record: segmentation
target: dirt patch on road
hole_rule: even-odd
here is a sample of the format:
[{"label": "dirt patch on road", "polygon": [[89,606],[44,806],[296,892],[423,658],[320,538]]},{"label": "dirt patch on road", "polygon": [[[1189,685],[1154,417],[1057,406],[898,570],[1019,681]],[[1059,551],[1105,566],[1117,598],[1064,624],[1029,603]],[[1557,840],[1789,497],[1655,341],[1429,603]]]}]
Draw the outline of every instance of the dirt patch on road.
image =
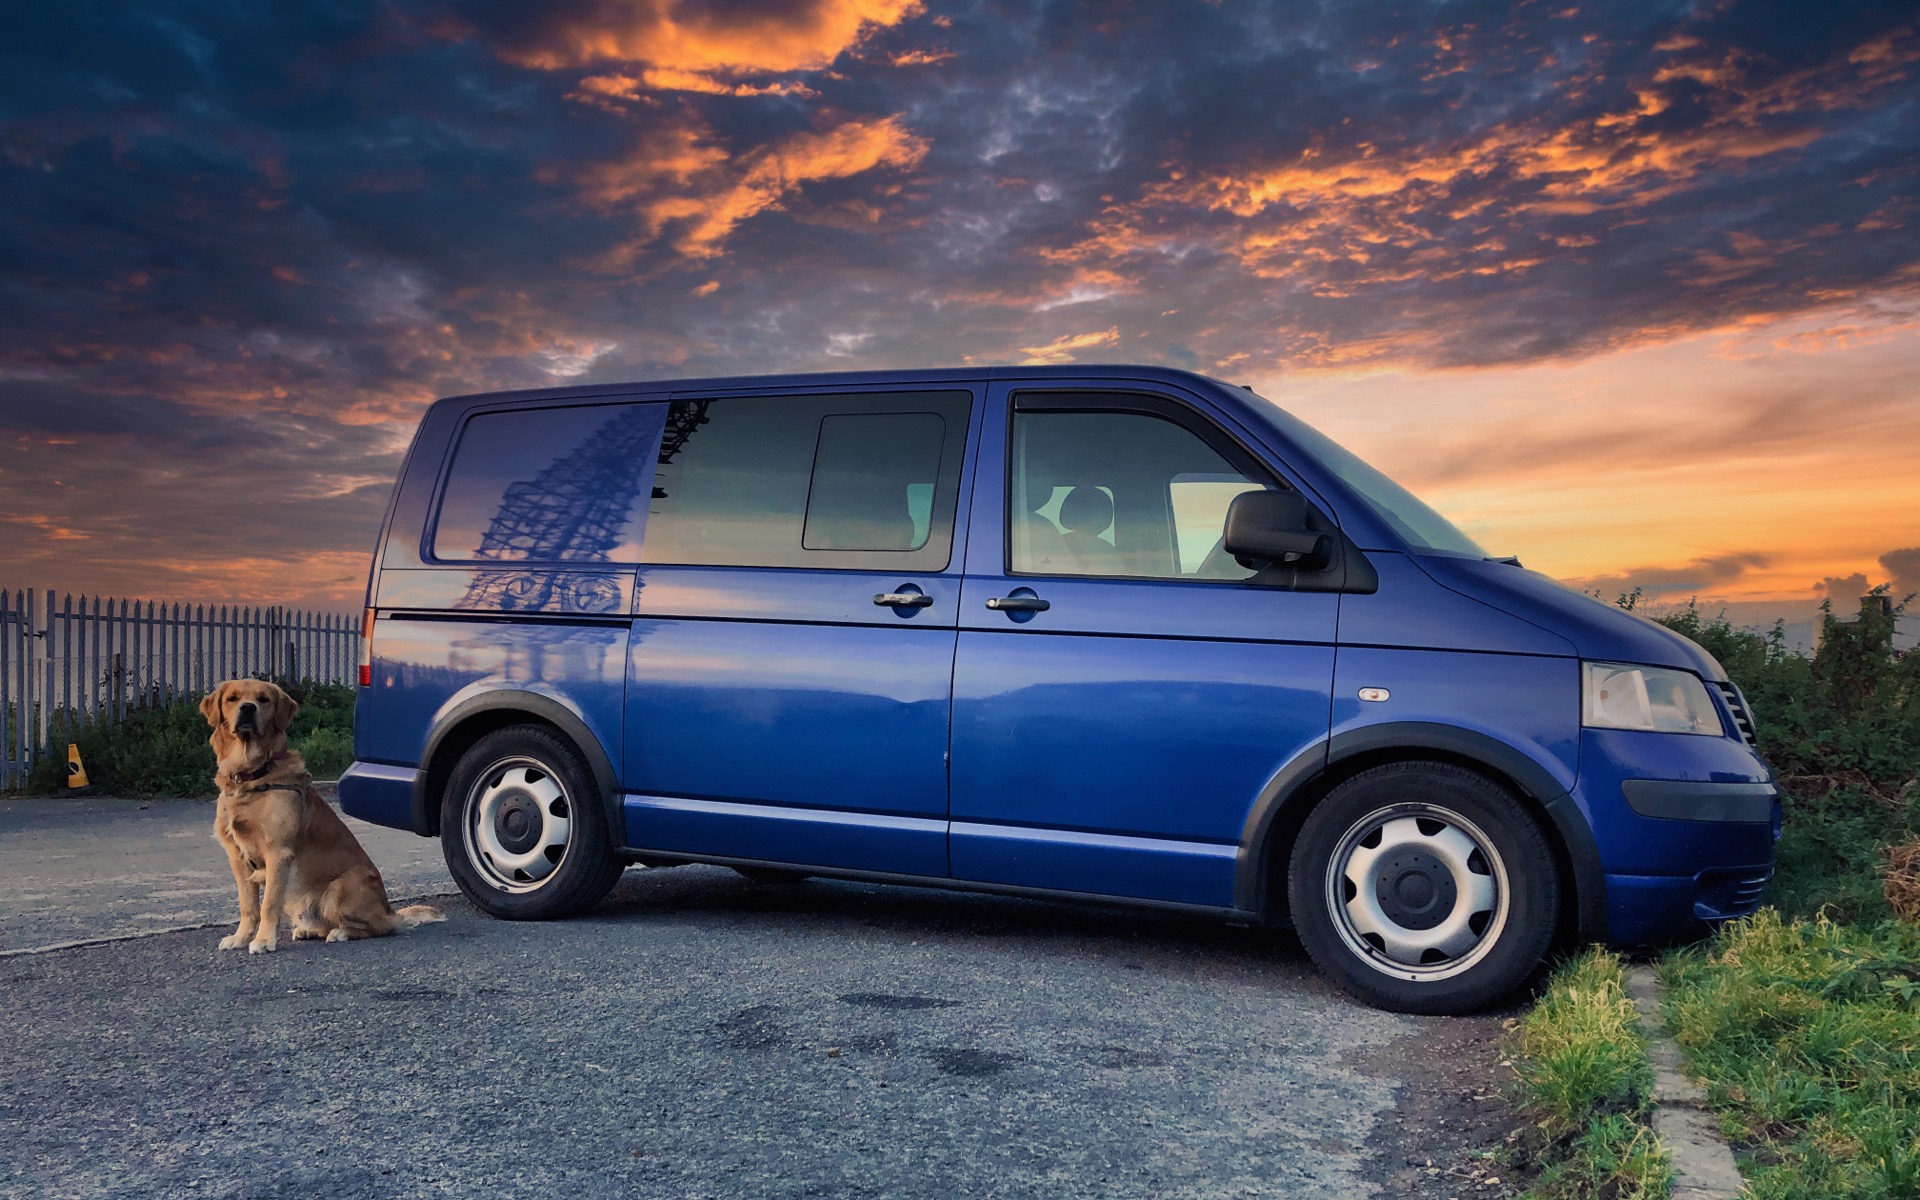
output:
[{"label": "dirt patch on road", "polygon": [[1421,1019],[1418,1032],[1352,1055],[1350,1063],[1365,1075],[1399,1082],[1395,1108],[1382,1115],[1374,1131],[1375,1171],[1384,1195],[1421,1200],[1477,1200],[1517,1196],[1527,1183],[1526,1172],[1514,1172],[1502,1160],[1510,1135],[1527,1123],[1513,1102],[1515,1077],[1503,1054],[1504,1022],[1511,1014],[1489,1016]]}]

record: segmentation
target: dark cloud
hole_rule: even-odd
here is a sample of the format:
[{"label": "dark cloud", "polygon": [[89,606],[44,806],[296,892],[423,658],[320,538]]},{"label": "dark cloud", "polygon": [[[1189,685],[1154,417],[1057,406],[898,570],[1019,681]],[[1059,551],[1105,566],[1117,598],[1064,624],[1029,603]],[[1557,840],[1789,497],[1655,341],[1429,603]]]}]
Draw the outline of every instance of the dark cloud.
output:
[{"label": "dark cloud", "polygon": [[1680,593],[1697,593],[1723,587],[1738,580],[1752,570],[1769,566],[1773,560],[1770,555],[1756,552],[1739,552],[1729,554],[1700,557],[1683,566],[1652,566],[1632,568],[1620,573],[1565,581],[1580,590],[1599,593],[1610,596],[1639,589],[1656,597]]},{"label": "dark cloud", "polygon": [[1851,614],[1857,607],[1860,599],[1868,593],[1871,587],[1865,573],[1854,573],[1847,576],[1831,576],[1823,579],[1813,585],[1813,590],[1832,602],[1836,613]]},{"label": "dark cloud", "polygon": [[[1362,361],[1421,366],[1533,361],[1920,285],[1920,32],[1910,5],[1135,4],[770,0],[702,6],[675,0],[572,0],[552,5],[344,2],[335,4],[16,5],[0,21],[0,420],[9,439],[0,506],[34,512],[44,489],[113,462],[138,500],[46,492],[59,535],[14,529],[40,565],[155,546],[174,562],[214,553],[170,498],[185,481],[233,498],[222,455],[293,482],[285,517],[315,546],[365,546],[383,485],[333,482],[386,477],[417,411],[433,395],[558,381],[1068,356],[1158,361],[1234,373]],[[249,558],[275,562],[282,542],[228,531]]]},{"label": "dark cloud", "polygon": [[1896,599],[1915,593],[1920,593],[1920,546],[1893,550],[1879,556],[1878,561],[1887,574]]}]

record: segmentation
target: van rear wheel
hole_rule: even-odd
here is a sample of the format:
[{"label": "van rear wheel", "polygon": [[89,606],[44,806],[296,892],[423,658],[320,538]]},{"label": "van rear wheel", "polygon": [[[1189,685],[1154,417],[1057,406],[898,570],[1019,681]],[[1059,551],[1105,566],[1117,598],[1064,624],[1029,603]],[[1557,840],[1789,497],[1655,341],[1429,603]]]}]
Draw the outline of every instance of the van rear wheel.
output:
[{"label": "van rear wheel", "polygon": [[493,916],[517,920],[539,920],[570,915],[587,909],[604,897],[618,880],[625,866],[615,855],[590,769],[574,746],[553,730],[539,725],[519,725],[495,731],[479,739],[458,761],[443,795],[441,829],[443,855],[454,880],[469,899]]},{"label": "van rear wheel", "polygon": [[1481,775],[1450,764],[1410,761],[1372,768],[1337,786],[1309,815],[1294,846],[1287,882],[1297,934],[1317,965],[1344,988],[1375,1006],[1410,1013],[1459,1014],[1483,1009],[1513,994],[1537,968],[1553,937],[1560,888],[1552,851],[1538,823],[1510,794]]}]

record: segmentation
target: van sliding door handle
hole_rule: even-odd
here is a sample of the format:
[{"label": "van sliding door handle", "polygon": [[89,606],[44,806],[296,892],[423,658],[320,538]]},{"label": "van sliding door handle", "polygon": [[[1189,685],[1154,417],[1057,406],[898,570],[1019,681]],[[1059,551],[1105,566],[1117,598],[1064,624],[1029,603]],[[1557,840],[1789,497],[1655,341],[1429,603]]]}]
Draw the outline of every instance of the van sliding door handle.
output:
[{"label": "van sliding door handle", "polygon": [[894,592],[890,593],[875,594],[873,602],[876,606],[888,606],[898,608],[922,608],[931,606],[934,602],[934,597],[921,593]]},{"label": "van sliding door handle", "polygon": [[1038,612],[1047,611],[1051,606],[1047,600],[1031,595],[1011,595],[1004,597],[988,598],[985,605],[991,609],[1008,612]]}]

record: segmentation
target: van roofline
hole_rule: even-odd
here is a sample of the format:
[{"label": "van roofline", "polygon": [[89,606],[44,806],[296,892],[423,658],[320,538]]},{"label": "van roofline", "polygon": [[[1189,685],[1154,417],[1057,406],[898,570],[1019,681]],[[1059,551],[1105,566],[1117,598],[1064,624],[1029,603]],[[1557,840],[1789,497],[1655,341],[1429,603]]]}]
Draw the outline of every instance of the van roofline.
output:
[{"label": "van roofline", "polygon": [[1182,369],[1144,364],[1109,364],[1021,365],[1001,364],[989,366],[794,373],[614,381],[575,385],[457,394],[436,400],[435,405],[464,405],[519,400],[544,400],[658,392],[745,390],[770,386],[809,388],[838,385],[917,384],[949,382],[989,382],[1017,379],[1135,380],[1249,390],[1218,379]]}]

